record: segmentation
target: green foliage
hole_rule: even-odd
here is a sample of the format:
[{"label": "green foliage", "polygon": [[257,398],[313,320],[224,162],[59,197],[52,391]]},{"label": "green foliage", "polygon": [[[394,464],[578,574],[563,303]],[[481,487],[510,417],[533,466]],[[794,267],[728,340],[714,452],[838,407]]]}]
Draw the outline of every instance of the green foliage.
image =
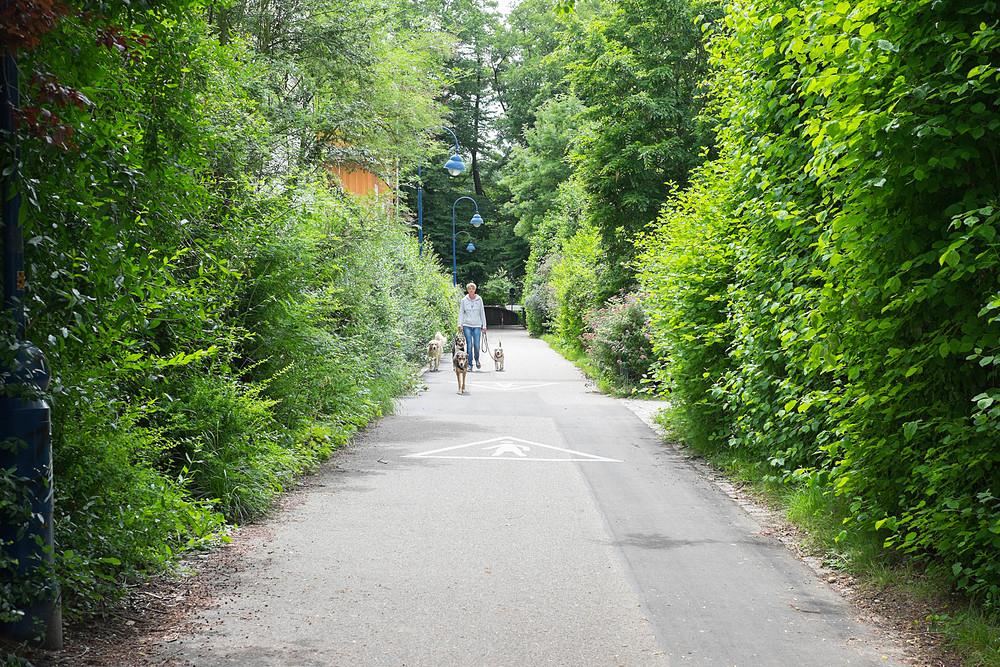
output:
[{"label": "green foliage", "polygon": [[571,96],[549,99],[537,112],[535,124],[524,133],[526,147],[515,147],[505,168],[505,175],[500,183],[510,189],[512,198],[504,210],[518,219],[515,231],[521,236],[531,238],[546,216],[558,208],[560,204],[560,186],[570,178],[573,170],[568,160],[569,148],[580,133],[576,120],[584,108],[577,98]]},{"label": "green foliage", "polygon": [[528,329],[534,336],[553,329],[560,304],[554,280],[553,268],[561,261],[560,252],[563,244],[581,228],[585,198],[579,181],[571,178],[559,186],[555,205],[542,220],[532,237],[532,247],[526,267],[523,294]]},{"label": "green foliage", "polygon": [[655,341],[674,383],[684,383],[686,423],[693,426],[704,411],[710,411],[712,428],[697,438],[738,449],[769,466],[775,479],[803,479],[838,492],[849,522],[885,537],[885,546],[941,569],[957,589],[995,609],[1000,603],[1000,502],[995,359],[1000,337],[993,275],[997,269],[996,236],[1000,189],[993,138],[1000,127],[995,56],[999,42],[994,2],[968,3],[959,8],[941,2],[747,2],[734,3],[714,38],[716,111],[724,122],[719,138],[721,162],[697,175],[693,188],[665,216],[662,229],[647,242],[643,284],[651,288]]},{"label": "green foliage", "polygon": [[70,616],[86,616],[120,593],[121,580],[131,580],[148,571],[160,571],[186,550],[201,548],[220,538],[224,519],[210,503],[191,498],[184,477],[175,475],[165,463],[174,445],[160,429],[142,425],[156,415],[156,404],[116,402],[112,404],[79,403],[56,412],[55,429],[57,494],[55,523],[58,548],[55,555],[65,608]]},{"label": "green foliage", "polygon": [[[707,57],[696,21],[698,11],[690,0],[615,0],[604,4],[603,11],[591,20],[582,22],[579,32],[564,42],[573,90],[587,108],[581,116],[588,124],[573,149],[573,159],[590,198],[588,209],[591,222],[601,231],[603,246],[609,257],[608,282],[611,292],[632,282],[633,237],[657,216],[672,187],[687,185],[689,170],[701,163],[712,136],[696,119],[702,102],[697,92],[707,71]],[[709,3],[704,10],[715,11]]]},{"label": "green foliage", "polygon": [[972,609],[951,615],[949,614],[935,614],[930,617],[930,631],[943,633],[947,639],[946,644],[961,651],[965,659],[964,664],[979,667],[995,667],[1000,664],[1000,633],[997,616],[984,613],[980,610]]},{"label": "green foliage", "polygon": [[549,278],[551,271],[553,258],[549,256],[540,261],[533,250],[529,260],[529,270],[526,276],[523,291],[523,299],[526,316],[526,327],[531,334],[537,336],[550,331],[557,307],[555,291]]},{"label": "green foliage", "polygon": [[642,239],[638,261],[640,286],[646,295],[643,306],[649,317],[655,353],[664,363],[655,368],[653,376],[673,398],[678,423],[675,427],[698,451],[710,451],[727,444],[728,431],[722,406],[711,390],[732,367],[726,352],[731,340],[731,327],[728,320],[728,286],[733,282],[732,247],[735,230],[731,200],[737,187],[729,161],[718,161],[696,170],[692,187],[676,196],[661,216],[659,227]]},{"label": "green foliage", "polygon": [[568,92],[569,85],[565,78],[565,63],[560,57],[559,48],[566,21],[553,11],[552,0],[522,0],[508,14],[502,32],[496,36],[494,44],[496,51],[497,93],[504,110],[503,116],[497,120],[496,126],[504,143],[523,146],[526,140],[525,132],[537,124],[537,117],[547,102]]},{"label": "green foliage", "polygon": [[[344,443],[360,425],[391,409],[392,398],[409,385],[410,377],[404,363],[422,359],[423,344],[438,330],[451,330],[454,293],[449,277],[441,276],[437,258],[426,252],[419,257],[413,239],[395,222],[388,222],[377,208],[368,208],[337,198],[320,186],[309,186],[276,204],[273,215],[262,218],[256,233],[259,237],[247,259],[247,277],[237,294],[234,315],[252,335],[240,349],[249,376],[268,383],[267,395],[281,400],[274,411],[285,426],[295,431],[319,419],[334,419],[344,430],[334,435],[336,444]],[[294,211],[296,222],[290,226],[287,211]]]},{"label": "green foliage", "polygon": [[586,328],[585,314],[599,304],[603,286],[602,279],[601,250],[599,232],[592,227],[584,226],[562,244],[555,256],[550,275],[557,307],[555,315],[555,332],[571,346],[583,347]]},{"label": "green foliage", "polygon": [[[74,151],[42,144],[26,132],[19,135],[28,284],[28,336],[47,356],[55,375],[52,392],[56,490],[56,570],[68,616],[97,614],[133,581],[170,567],[182,553],[225,539],[226,522],[258,518],[296,474],[320,462],[370,420],[392,409],[392,399],[411,386],[423,341],[453,321],[455,292],[433,253],[418,257],[415,241],[404,225],[378,205],[351,203],[325,185],[322,158],[345,153],[346,140],[356,161],[390,170],[404,150],[415,164],[440,120],[441,33],[429,28],[398,36],[383,6],[306,0],[278,8],[282,21],[253,3],[159,8],[108,6],[108,16],[67,14],[21,62],[27,70],[43,71],[86,94],[84,108],[59,109],[73,130]],[[18,614],[18,592],[33,587],[10,572],[8,559],[0,563],[0,616]],[[0,473],[0,509],[10,515],[17,506],[16,481],[3,469]],[[3,350],[17,349],[7,312],[3,312]],[[28,100],[48,105],[37,81],[22,88]],[[10,157],[13,137],[4,136],[4,149]],[[94,35],[120,35],[107,45]]]},{"label": "green foliage", "polygon": [[502,268],[489,277],[488,281],[477,291],[487,305],[507,305],[515,302],[510,296],[516,292],[516,288],[515,284],[505,269]]},{"label": "green foliage", "polygon": [[240,383],[218,369],[194,367],[190,374],[177,378],[177,385],[165,387],[167,396],[177,397],[163,406],[164,434],[174,445],[169,457],[194,498],[213,502],[229,521],[242,523],[260,517],[268,508],[272,500],[303,466],[285,432],[277,427],[271,412],[275,402],[261,397],[266,385]]},{"label": "green foliage", "polygon": [[321,160],[352,166],[361,166],[384,176],[394,172],[399,160],[418,162],[428,143],[431,128],[441,124],[441,107],[433,101],[445,79],[442,68],[445,43],[442,34],[421,23],[411,23],[408,30],[401,31],[389,5],[369,0],[291,0],[276,6],[238,0],[213,9],[207,17],[218,37],[222,50],[239,49],[242,53],[238,67],[246,72],[227,71],[222,75],[237,78],[255,106],[254,122],[266,125],[265,146],[245,146],[251,149],[268,148],[255,167],[255,178],[281,177],[285,173],[311,169]]},{"label": "green foliage", "polygon": [[[34,598],[35,593],[45,584],[42,570],[37,568],[26,577],[19,577],[18,572],[23,570],[19,566],[18,560],[5,548],[0,550],[0,623],[17,623],[24,617],[24,610]],[[31,498],[28,492],[30,481],[16,475],[16,469],[12,467],[7,469],[0,468],[0,512],[9,526],[21,526],[27,528],[36,520],[32,517]],[[9,443],[0,443],[0,451],[6,450]],[[13,544],[7,541],[3,546]]]},{"label": "green foliage", "polygon": [[3,667],[31,667],[31,661],[13,654],[7,653],[4,659]]},{"label": "green foliage", "polygon": [[653,350],[646,317],[638,293],[622,293],[610,299],[603,307],[591,310],[585,315],[586,331],[582,337],[586,345],[586,352],[599,374],[617,390],[626,393],[634,393],[640,390],[643,380],[649,372],[653,361]]}]

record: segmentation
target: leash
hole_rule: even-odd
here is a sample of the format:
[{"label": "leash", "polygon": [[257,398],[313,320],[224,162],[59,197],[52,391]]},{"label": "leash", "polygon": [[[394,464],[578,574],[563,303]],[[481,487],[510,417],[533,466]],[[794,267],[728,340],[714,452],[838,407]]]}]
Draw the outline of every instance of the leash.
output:
[{"label": "leash", "polygon": [[[492,354],[488,344],[487,333],[485,330],[481,330],[480,343],[480,351],[486,353],[489,358],[492,358]],[[471,352],[471,350],[467,352]]]},{"label": "leash", "polygon": [[488,343],[486,330],[481,330],[481,351],[486,353],[488,357],[492,357]]}]

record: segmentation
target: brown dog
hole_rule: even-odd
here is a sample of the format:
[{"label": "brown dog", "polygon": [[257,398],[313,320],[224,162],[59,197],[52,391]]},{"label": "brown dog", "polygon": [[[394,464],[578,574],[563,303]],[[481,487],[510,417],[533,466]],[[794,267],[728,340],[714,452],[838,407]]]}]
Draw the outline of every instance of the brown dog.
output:
[{"label": "brown dog", "polygon": [[459,394],[465,394],[465,384],[468,367],[468,355],[463,348],[456,347],[452,354],[453,365],[456,375],[458,384]]},{"label": "brown dog", "polygon": [[504,370],[504,353],[502,349],[502,343],[498,341],[498,348],[493,352],[493,357],[495,364],[495,370],[499,372]]}]

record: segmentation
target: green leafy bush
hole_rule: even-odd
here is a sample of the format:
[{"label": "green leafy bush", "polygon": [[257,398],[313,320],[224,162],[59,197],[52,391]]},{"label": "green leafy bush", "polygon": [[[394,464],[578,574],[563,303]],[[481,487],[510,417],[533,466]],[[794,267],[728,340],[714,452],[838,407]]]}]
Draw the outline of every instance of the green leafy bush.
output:
[{"label": "green leafy bush", "polygon": [[[560,296],[555,280],[561,274],[555,269],[562,260],[561,251],[565,243],[581,229],[586,197],[582,184],[576,179],[571,178],[558,187],[558,193],[553,205],[542,219],[533,221],[532,245],[526,268],[522,292],[525,306],[527,328],[535,336],[555,330],[557,316],[560,309]],[[573,341],[572,345],[577,346],[579,342]]]},{"label": "green leafy bush", "polygon": [[1000,609],[1000,458],[996,447],[1000,410],[996,406],[1000,295],[991,279],[998,267],[996,228],[1000,218],[1000,181],[993,141],[1000,126],[995,55],[1000,39],[993,1],[954,5],[926,0],[900,4],[870,0],[848,3],[745,0],[732,5],[713,42],[715,109],[722,119],[720,163],[698,174],[693,189],[670,208],[646,249],[650,265],[642,280],[650,289],[655,342],[673,384],[683,396],[689,426],[706,410],[714,427],[699,437],[736,448],[772,467],[776,479],[803,479],[841,496],[851,522],[885,537],[885,546],[943,571],[960,591]]},{"label": "green leafy bush", "polygon": [[[25,615],[24,609],[31,603],[37,591],[45,585],[44,571],[37,569],[27,577],[18,576],[21,570],[17,559],[5,549],[0,550],[0,623],[18,623]],[[16,468],[6,469],[0,468],[0,514],[5,520],[5,537],[10,537],[9,527],[29,528],[35,519],[32,515],[31,500],[27,491],[30,481],[16,475]],[[9,443],[0,443],[0,451],[5,451]],[[9,540],[1,545],[5,547],[14,544]]]},{"label": "green leafy bush", "polygon": [[523,288],[523,298],[526,317],[526,327],[531,334],[537,336],[550,331],[554,318],[557,305],[555,295],[555,291],[548,278],[551,271],[552,258],[548,257],[544,262],[533,262],[529,260],[529,269],[526,275]]},{"label": "green leafy bush", "polygon": [[[275,413],[283,425],[294,432],[319,420],[334,424],[332,436],[337,443],[346,442],[358,427],[391,409],[393,398],[409,387],[413,379],[406,363],[423,362],[426,342],[438,331],[449,332],[454,325],[457,291],[439,269],[438,259],[430,253],[419,254],[413,240],[397,221],[387,221],[377,208],[344,201],[321,185],[304,183],[292,197],[309,201],[308,207],[291,206],[300,212],[290,234],[286,217],[279,214],[263,219],[257,232],[261,241],[247,251],[245,262],[246,279],[237,292],[233,315],[250,335],[239,347],[240,363],[247,376],[268,384],[265,395],[276,400]],[[278,204],[276,212],[287,210]]]},{"label": "green leafy bush", "polygon": [[603,307],[590,310],[585,314],[586,332],[582,337],[586,347],[586,353],[602,377],[618,390],[632,393],[640,389],[642,381],[649,373],[653,360],[653,349],[646,319],[639,295],[635,293],[622,293],[609,300]]},{"label": "green leafy bush", "polygon": [[506,270],[501,268],[489,277],[486,283],[480,288],[478,292],[483,298],[485,303],[491,305],[507,305],[514,302],[511,296],[515,291],[515,284]]},{"label": "green leafy bush", "polygon": [[[261,515],[293,476],[322,460],[371,420],[391,409],[393,399],[412,385],[423,342],[454,319],[455,291],[433,255],[419,256],[411,232],[382,206],[351,203],[325,183],[323,160],[344,150],[334,136],[355,142],[355,157],[371,166],[414,153],[440,122],[435,83],[443,56],[434,31],[381,39],[396,23],[371,20],[366,8],[350,3],[296,23],[294,32],[259,40],[256,10],[220,13],[186,1],[136,7],[112,1],[100,13],[60,12],[24,28],[38,38],[19,53],[19,67],[45,76],[23,79],[22,94],[52,125],[20,124],[16,137],[2,133],[3,172],[18,171],[26,245],[28,338],[43,349],[55,374],[51,392],[56,488],[56,571],[69,617],[95,614],[139,578],[170,567],[182,553],[224,539],[227,520],[248,520]],[[0,616],[19,613],[14,589],[25,587],[0,561]],[[0,511],[14,513],[11,475],[0,469]],[[0,350],[16,350],[11,317],[0,311]],[[415,84],[404,105],[391,83],[401,70]],[[336,45],[317,37],[330,20],[348,28]],[[270,51],[271,38],[292,49],[294,57]],[[398,133],[390,139],[380,123],[390,123]],[[365,99],[364,114],[352,103]]]},{"label": "green leafy bush", "polygon": [[164,436],[173,444],[169,456],[172,466],[187,483],[187,488],[195,498],[213,502],[229,521],[242,523],[260,517],[270,506],[273,499],[306,464],[293,448],[289,432],[279,428],[272,414],[276,401],[261,397],[266,385],[241,383],[214,368],[195,368],[178,381],[165,388],[164,404],[162,410]]},{"label": "green leafy bush", "polygon": [[72,617],[90,614],[120,594],[122,581],[133,581],[147,573],[163,571],[184,551],[205,547],[223,537],[225,522],[212,503],[191,497],[184,477],[173,474],[164,459],[173,445],[160,429],[144,426],[158,409],[153,402],[135,405],[120,401],[114,404],[83,403],[63,406],[54,437],[58,447],[55,461],[56,499],[55,508],[56,562],[66,613]]},{"label": "green leafy bush", "polygon": [[601,253],[599,232],[591,227],[583,227],[564,242],[555,258],[550,276],[557,306],[555,316],[555,332],[565,341],[576,348],[582,348],[586,324],[584,320],[585,313],[600,303],[600,296],[604,289],[601,279],[603,268],[600,259]]},{"label": "green leafy bush", "polygon": [[656,228],[641,239],[638,278],[646,297],[642,305],[648,317],[656,361],[652,375],[663,391],[669,394],[674,430],[698,451],[709,452],[728,445],[729,430],[723,404],[713,389],[733,367],[727,352],[732,342],[732,327],[729,321],[729,287],[734,279],[733,253],[736,222],[733,203],[737,190],[731,161],[721,160],[707,165],[695,171],[692,187],[676,196],[664,211]]}]

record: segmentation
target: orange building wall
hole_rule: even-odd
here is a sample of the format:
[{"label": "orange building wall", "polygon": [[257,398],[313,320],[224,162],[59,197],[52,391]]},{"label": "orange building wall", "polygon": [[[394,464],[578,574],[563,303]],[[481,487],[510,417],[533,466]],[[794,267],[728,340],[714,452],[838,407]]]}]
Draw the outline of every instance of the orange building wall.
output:
[{"label": "orange building wall", "polygon": [[370,195],[375,194],[391,197],[392,193],[388,185],[381,179],[369,172],[362,170],[352,170],[339,166],[333,165],[330,169],[340,177],[344,190],[352,194],[361,195]]}]

